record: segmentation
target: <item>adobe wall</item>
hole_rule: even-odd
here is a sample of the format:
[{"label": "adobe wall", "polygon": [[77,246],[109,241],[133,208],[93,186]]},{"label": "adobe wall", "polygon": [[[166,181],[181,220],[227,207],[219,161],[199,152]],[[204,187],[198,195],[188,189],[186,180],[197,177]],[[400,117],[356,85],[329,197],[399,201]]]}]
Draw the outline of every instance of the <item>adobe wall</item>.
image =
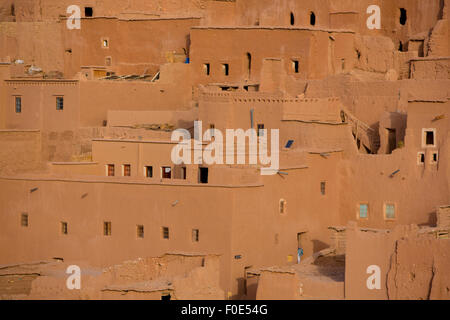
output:
[{"label": "adobe wall", "polygon": [[[199,24],[199,18],[188,18],[133,20],[123,20],[112,18],[95,18],[93,19],[82,19],[82,25],[80,30],[70,30],[66,28],[64,23],[61,23],[61,31],[63,38],[64,50],[71,49],[71,52],[64,52],[64,72],[67,77],[73,77],[79,70],[81,66],[106,66],[106,56],[111,58],[111,69],[119,74],[155,74],[159,69],[159,65],[168,62],[166,56],[174,52],[184,54],[183,48],[189,51],[189,31],[191,27]],[[103,42],[106,38],[109,47],[104,47]],[[131,32],[134,37],[129,37]]]},{"label": "adobe wall", "polygon": [[30,172],[42,168],[43,164],[41,161],[41,132],[34,130],[0,130],[0,173],[3,175],[11,174],[19,172]]},{"label": "adobe wall", "polygon": [[[102,178],[66,181],[57,178],[41,179],[13,180],[2,178],[0,183],[2,191],[0,204],[2,213],[0,244],[3,249],[0,258],[0,264],[18,263],[60,257],[66,260],[87,261],[94,267],[102,267],[114,264],[124,260],[147,256],[158,256],[170,251],[199,252],[223,254],[221,287],[229,290],[231,280],[230,251],[232,195],[235,191],[231,188],[213,188],[205,186],[178,186],[140,182],[131,184],[116,178]],[[103,236],[103,221],[111,221],[112,236]],[[20,214],[27,211],[29,218],[29,228],[20,226]],[[136,229],[138,224],[144,225],[145,238],[137,238]],[[193,228],[200,230],[200,242],[191,241]],[[169,227],[170,239],[162,239],[162,226]],[[68,223],[68,235],[61,234],[61,220]],[[10,246],[10,239],[19,236],[21,240],[14,246]],[[186,216],[186,209],[197,208]],[[223,203],[212,211],[211,207],[217,203]],[[154,195],[149,202],[149,194]]]},{"label": "adobe wall", "polygon": [[[352,224],[347,229],[345,299],[421,299],[449,299],[448,292],[445,288],[449,286],[449,280],[446,272],[449,267],[450,260],[444,252],[448,252],[450,243],[448,240],[440,240],[427,233],[419,234],[417,226],[398,226],[389,233],[364,231],[359,230]],[[366,283],[370,275],[366,273],[367,268],[372,265],[380,266],[381,288],[372,290],[368,289]]]}]

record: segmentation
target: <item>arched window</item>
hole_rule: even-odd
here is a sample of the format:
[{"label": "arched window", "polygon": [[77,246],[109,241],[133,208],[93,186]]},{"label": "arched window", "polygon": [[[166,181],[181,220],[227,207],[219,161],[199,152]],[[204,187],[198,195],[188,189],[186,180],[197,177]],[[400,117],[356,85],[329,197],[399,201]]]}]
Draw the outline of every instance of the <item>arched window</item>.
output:
[{"label": "arched window", "polygon": [[290,24],[292,27],[295,23],[295,19],[294,14],[292,11],[290,14]]},{"label": "arched window", "polygon": [[312,13],[311,11],[310,16],[310,25],[314,26],[316,23],[316,17],[313,11]]}]

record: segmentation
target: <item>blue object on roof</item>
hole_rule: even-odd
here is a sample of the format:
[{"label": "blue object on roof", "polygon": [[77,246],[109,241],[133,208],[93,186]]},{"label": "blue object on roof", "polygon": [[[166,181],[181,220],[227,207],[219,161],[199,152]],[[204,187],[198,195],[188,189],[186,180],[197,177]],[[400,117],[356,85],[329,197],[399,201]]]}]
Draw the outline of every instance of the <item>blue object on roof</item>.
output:
[{"label": "blue object on roof", "polygon": [[185,63],[188,64],[190,63],[190,58],[188,57],[186,57]]},{"label": "blue object on roof", "polygon": [[285,148],[290,148],[294,142],[294,140],[288,140],[287,144],[286,144]]}]

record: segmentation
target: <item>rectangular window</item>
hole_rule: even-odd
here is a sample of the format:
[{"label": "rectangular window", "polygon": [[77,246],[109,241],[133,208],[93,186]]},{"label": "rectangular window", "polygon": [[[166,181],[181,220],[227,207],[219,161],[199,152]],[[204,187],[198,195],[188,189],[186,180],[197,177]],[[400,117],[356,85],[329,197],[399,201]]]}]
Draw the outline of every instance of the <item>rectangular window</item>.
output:
[{"label": "rectangular window", "polygon": [[146,166],[145,169],[145,176],[148,178],[152,178],[153,176],[153,167],[151,166]]},{"label": "rectangular window", "polygon": [[91,7],[86,7],[84,8],[85,10],[85,17],[92,17],[93,15],[93,8]]},{"label": "rectangular window", "polygon": [[131,165],[129,164],[124,164],[123,167],[123,176],[131,176]]},{"label": "rectangular window", "polygon": [[107,167],[107,175],[110,176],[114,176],[115,174],[115,168],[114,164],[108,164]]},{"label": "rectangular window", "polygon": [[171,167],[161,167],[161,175],[163,179],[171,179],[171,173],[172,171]]},{"label": "rectangular window", "polygon": [[203,67],[205,74],[209,76],[210,74],[210,65],[209,63],[205,63],[204,65],[203,63]]},{"label": "rectangular window", "polygon": [[199,230],[197,229],[193,229],[192,232],[192,241],[195,242],[199,242]]},{"label": "rectangular window", "polygon": [[137,225],[137,237],[140,238],[144,238],[144,226],[142,225]]},{"label": "rectangular window", "polygon": [[258,138],[260,136],[264,136],[264,124],[257,124],[257,134]]},{"label": "rectangular window", "polygon": [[26,213],[22,213],[21,216],[21,226],[24,227],[28,227],[28,214]]},{"label": "rectangular window", "polygon": [[21,113],[22,107],[22,101],[21,97],[15,97],[15,112],[17,113]]},{"label": "rectangular window", "polygon": [[107,236],[111,236],[111,222],[104,222],[104,235]]},{"label": "rectangular window", "polygon": [[368,204],[360,204],[359,207],[359,218],[368,218]]},{"label": "rectangular window", "polygon": [[169,239],[169,228],[167,227],[163,227],[162,229],[162,233],[163,239]]},{"label": "rectangular window", "polygon": [[63,110],[64,108],[64,98],[62,97],[56,97],[56,109],[59,110]]},{"label": "rectangular window", "polygon": [[439,153],[435,152],[432,154],[431,163],[434,164],[438,162],[438,154]]},{"label": "rectangular window", "polygon": [[434,129],[422,129],[422,147],[433,147],[435,146],[436,134],[436,130]]},{"label": "rectangular window", "polygon": [[325,195],[326,191],[326,182],[324,181],[323,180],[320,184],[320,191],[322,195]]},{"label": "rectangular window", "polygon": [[292,60],[292,66],[294,73],[299,73],[299,61],[297,60]]},{"label": "rectangular window", "polygon": [[181,170],[181,179],[185,180],[187,176],[186,171],[187,173],[187,171],[186,167],[182,167]]},{"label": "rectangular window", "polygon": [[385,204],[385,218],[388,219],[395,219],[395,205],[393,204]]},{"label": "rectangular window", "polygon": [[208,183],[208,168],[199,168],[199,183],[203,183],[204,184]]},{"label": "rectangular window", "polygon": [[228,76],[229,74],[229,64],[222,64],[223,71],[225,76]]},{"label": "rectangular window", "polygon": [[425,153],[421,152],[419,152],[418,155],[418,164],[420,165],[425,163]]},{"label": "rectangular window", "polygon": [[67,222],[61,222],[61,234],[66,235],[68,234],[68,226]]},{"label": "rectangular window", "polygon": [[210,124],[211,136],[212,137],[216,136],[215,135],[215,124]]}]

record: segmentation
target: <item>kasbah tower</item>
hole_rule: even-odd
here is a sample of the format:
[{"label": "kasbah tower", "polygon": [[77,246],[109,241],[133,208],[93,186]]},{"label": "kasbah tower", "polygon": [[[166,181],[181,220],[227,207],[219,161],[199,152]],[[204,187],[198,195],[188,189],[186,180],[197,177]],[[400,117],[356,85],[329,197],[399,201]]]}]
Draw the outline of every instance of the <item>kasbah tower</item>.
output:
[{"label": "kasbah tower", "polygon": [[[441,0],[89,0],[1,0],[0,5],[0,299],[382,299],[450,299],[450,0]],[[68,286],[66,270],[81,270],[81,288]],[[177,148],[183,150],[181,161],[173,161]],[[265,146],[271,163],[260,157]],[[239,141],[238,129],[247,134]],[[237,134],[227,139],[229,129]]]}]

